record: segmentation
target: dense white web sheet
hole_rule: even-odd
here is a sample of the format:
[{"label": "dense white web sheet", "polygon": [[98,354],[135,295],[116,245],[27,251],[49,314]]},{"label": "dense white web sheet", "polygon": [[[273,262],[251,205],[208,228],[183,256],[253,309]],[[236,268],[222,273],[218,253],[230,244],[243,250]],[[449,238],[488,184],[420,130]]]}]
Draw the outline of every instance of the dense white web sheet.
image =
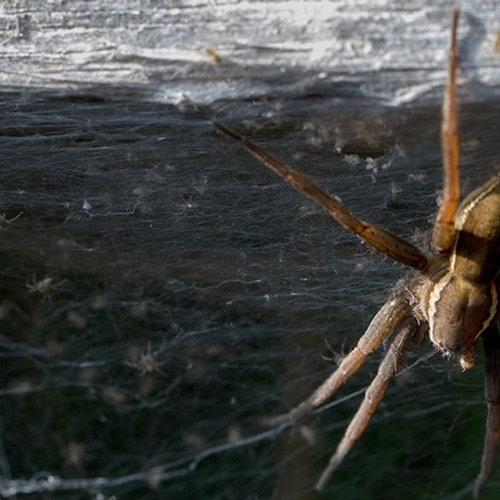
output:
[{"label": "dense white web sheet", "polygon": [[[11,121],[2,131],[2,208],[8,221],[2,229],[2,449],[0,493],[7,498],[24,493],[47,498],[270,498],[305,498],[353,412],[381,356],[377,356],[342,391],[332,407],[297,430],[270,429],[265,422],[308,394],[335,365],[335,357],[350,349],[403,271],[400,267],[376,255],[228,141],[216,135],[205,118],[166,106],[110,101],[93,97],[11,94],[4,99],[1,113]],[[365,104],[316,109],[313,98],[304,115],[291,118],[281,106],[280,118],[262,119],[260,132],[242,126],[255,140],[304,170],[361,215],[422,244],[433,217],[439,181],[438,107],[398,110]],[[397,378],[362,441],[338,473],[327,492],[347,498],[398,496],[424,484],[429,498],[460,491],[477,472],[484,420],[481,363],[472,374],[461,375],[438,356],[428,357],[429,347],[412,351],[405,365],[412,367]],[[473,105],[463,108],[464,144],[464,189],[468,190],[495,171],[494,156],[496,108]],[[45,277],[54,280],[44,295],[36,286]],[[383,473],[385,466],[396,470],[397,480]],[[156,362],[141,365],[149,354]]]}]

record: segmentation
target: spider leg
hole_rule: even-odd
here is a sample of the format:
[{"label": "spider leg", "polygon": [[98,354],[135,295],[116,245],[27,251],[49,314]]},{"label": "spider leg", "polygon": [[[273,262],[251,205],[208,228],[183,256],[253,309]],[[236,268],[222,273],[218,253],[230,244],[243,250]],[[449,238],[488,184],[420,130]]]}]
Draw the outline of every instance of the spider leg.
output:
[{"label": "spider leg", "polygon": [[326,209],[336,221],[378,251],[387,255],[395,260],[418,270],[424,270],[428,264],[427,258],[419,249],[393,234],[367,222],[360,220],[341,203],[329,195],[309,179],[297,170],[293,169],[262,149],[253,142],[213,120],[212,125],[222,133],[238,142],[254,156],[283,178],[296,189],[301,192]]},{"label": "spider leg", "polygon": [[455,9],[453,13],[452,30],[452,38],[449,56],[448,75],[443,105],[443,113],[441,129],[441,137],[443,160],[443,199],[435,222],[433,234],[433,246],[439,253],[446,254],[450,252],[455,240],[455,217],[460,197],[459,160],[459,140],[457,118],[456,73],[458,64],[457,49],[457,29],[459,10]]},{"label": "spider leg", "polygon": [[411,312],[411,306],[402,293],[385,303],[373,319],[354,349],[346,356],[332,375],[306,400],[286,414],[279,416],[272,420],[273,425],[288,421],[295,422],[316,408],[320,406],[333,396],[340,386],[358,370],[366,360],[368,356],[374,352],[388,336],[393,329]]},{"label": "spider leg", "polygon": [[327,467],[322,474],[316,485],[318,491],[322,490],[333,473],[356,442],[360,438],[373,414],[384,395],[391,380],[397,372],[415,333],[418,329],[418,320],[412,316],[407,316],[397,327],[391,343],[383,360],[380,365],[376,376],[366,391],[364,399],[346,431],[334,454],[331,458]]},{"label": "spider leg", "polygon": [[489,329],[482,334],[483,344],[485,356],[485,395],[488,406],[488,413],[486,425],[486,433],[483,451],[481,469],[474,483],[474,491],[473,495],[476,500],[479,499],[480,490],[496,468],[497,457],[500,434],[500,333],[495,327]]}]

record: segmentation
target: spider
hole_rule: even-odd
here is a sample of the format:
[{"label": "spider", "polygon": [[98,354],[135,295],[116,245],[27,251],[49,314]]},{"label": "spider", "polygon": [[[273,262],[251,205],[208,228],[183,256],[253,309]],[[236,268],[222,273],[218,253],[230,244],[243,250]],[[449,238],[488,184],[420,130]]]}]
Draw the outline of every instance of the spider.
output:
[{"label": "spider", "polygon": [[494,177],[469,195],[460,205],[459,164],[459,143],[457,119],[456,74],[458,64],[457,47],[457,29],[459,12],[456,8],[453,13],[447,79],[444,98],[441,134],[443,157],[443,199],[434,224],[430,251],[424,252],[401,238],[357,217],[336,199],[330,196],[304,175],[288,166],[247,139],[217,122],[212,123],[218,131],[236,141],[258,159],[298,190],[326,209],[336,221],[378,251],[419,272],[404,288],[395,291],[375,316],[357,344],[325,382],[306,400],[286,414],[274,419],[273,423],[292,424],[327,401],[385,340],[388,346],[377,373],[366,391],[364,398],[331,459],[315,486],[321,491],[344,458],[361,436],[384,395],[390,381],[396,374],[410,344],[426,334],[434,346],[446,356],[454,356],[465,371],[473,367],[480,338],[482,340],[485,357],[485,393],[488,411],[481,468],[473,487],[474,498],[479,498],[480,490],[495,469],[500,430],[500,337],[495,321],[499,314],[498,297],[500,286],[500,176]]},{"label": "spider", "polygon": [[205,54],[209,57],[210,57],[212,61],[216,64],[220,64],[223,60],[214,47],[207,47],[205,50]]},{"label": "spider", "polygon": [[46,277],[42,279],[37,281],[35,276],[33,276],[33,283],[27,283],[26,286],[30,292],[27,293],[36,293],[42,295],[43,299],[44,300],[48,299],[50,302],[51,298],[51,292],[59,287],[68,280],[64,279],[54,285],[53,278],[47,275]]},{"label": "spider", "polygon": [[137,369],[141,377],[149,374],[158,373],[164,375],[160,368],[167,363],[165,361],[161,363],[158,359],[159,355],[164,351],[163,345],[158,349],[154,351],[152,349],[151,342],[148,342],[146,350],[135,356],[130,360],[125,360],[125,365]]}]

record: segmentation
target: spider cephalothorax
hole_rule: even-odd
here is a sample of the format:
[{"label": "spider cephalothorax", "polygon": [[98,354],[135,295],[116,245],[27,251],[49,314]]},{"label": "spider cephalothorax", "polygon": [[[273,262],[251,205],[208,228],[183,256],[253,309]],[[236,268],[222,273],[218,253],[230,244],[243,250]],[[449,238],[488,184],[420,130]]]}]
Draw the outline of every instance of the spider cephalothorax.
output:
[{"label": "spider cephalothorax", "polygon": [[218,123],[213,123],[216,129],[238,142],[257,158],[297,189],[325,208],[335,220],[377,250],[397,261],[418,271],[419,275],[406,286],[393,293],[376,315],[352,351],[346,356],[332,375],[305,401],[285,415],[276,418],[275,422],[293,423],[328,400],[346,380],[357,371],[367,358],[387,339],[388,347],[377,373],[329,464],[316,485],[320,490],[363,432],[378,404],[383,397],[390,381],[396,373],[411,342],[426,334],[434,345],[446,355],[457,357],[462,367],[467,370],[473,366],[480,337],[483,344],[485,356],[485,394],[489,409],[481,469],[474,486],[474,496],[478,499],[480,490],[495,469],[500,430],[500,337],[495,321],[499,314],[498,298],[500,287],[500,177],[496,176],[467,197],[460,205],[459,164],[459,145],[457,121],[456,87],[458,10],[454,10],[451,47],[441,133],[444,178],[443,201],[435,220],[431,252],[423,252],[408,242],[374,225],[359,219],[337,200],[329,195],[301,173],[289,167],[244,137]]}]

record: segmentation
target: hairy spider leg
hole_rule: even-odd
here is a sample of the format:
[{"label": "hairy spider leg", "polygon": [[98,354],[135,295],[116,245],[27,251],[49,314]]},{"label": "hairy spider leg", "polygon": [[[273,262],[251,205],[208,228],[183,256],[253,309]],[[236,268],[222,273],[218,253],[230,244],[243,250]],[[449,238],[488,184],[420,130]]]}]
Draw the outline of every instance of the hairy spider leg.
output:
[{"label": "hairy spider leg", "polygon": [[354,417],[350,423],[336,451],[332,456],[327,467],[322,474],[316,485],[317,490],[321,492],[333,473],[356,442],[360,438],[378,405],[383,398],[390,382],[399,369],[405,354],[419,327],[417,319],[412,316],[406,316],[396,327],[387,351],[378,369],[377,374],[366,391],[364,398]]},{"label": "hairy spider leg", "polygon": [[483,486],[496,469],[500,431],[500,336],[497,327],[495,326],[482,333],[482,337],[485,356],[485,396],[488,407],[488,413],[486,425],[486,432],[482,458],[481,469],[475,481],[473,495],[476,500],[479,499],[480,491]]},{"label": "hairy spider leg", "polygon": [[272,420],[273,425],[285,422],[295,422],[323,404],[334,395],[337,390],[363,365],[369,355],[379,348],[382,343],[389,335],[403,320],[411,311],[411,305],[400,294],[385,303],[373,319],[365,332],[360,338],[356,346],[343,360],[338,367],[332,374],[311,396],[289,412]]},{"label": "hairy spider leg", "polygon": [[444,255],[450,255],[455,239],[456,232],[455,223],[455,218],[460,197],[459,152],[459,140],[457,116],[456,74],[458,65],[457,46],[457,30],[459,10],[455,9],[453,13],[452,28],[452,37],[449,55],[448,74],[443,105],[441,131],[441,138],[443,161],[443,200],[436,219],[433,232],[433,247],[440,253]]},{"label": "hairy spider leg", "polygon": [[327,210],[332,217],[344,227],[355,234],[362,240],[380,252],[403,264],[421,271],[428,267],[428,259],[418,248],[395,235],[374,225],[359,219],[341,203],[329,195],[307,177],[298,171],[289,167],[245,137],[240,135],[217,122],[213,121],[213,126],[222,133],[238,142],[254,156],[283,178],[296,189],[304,194]]}]

